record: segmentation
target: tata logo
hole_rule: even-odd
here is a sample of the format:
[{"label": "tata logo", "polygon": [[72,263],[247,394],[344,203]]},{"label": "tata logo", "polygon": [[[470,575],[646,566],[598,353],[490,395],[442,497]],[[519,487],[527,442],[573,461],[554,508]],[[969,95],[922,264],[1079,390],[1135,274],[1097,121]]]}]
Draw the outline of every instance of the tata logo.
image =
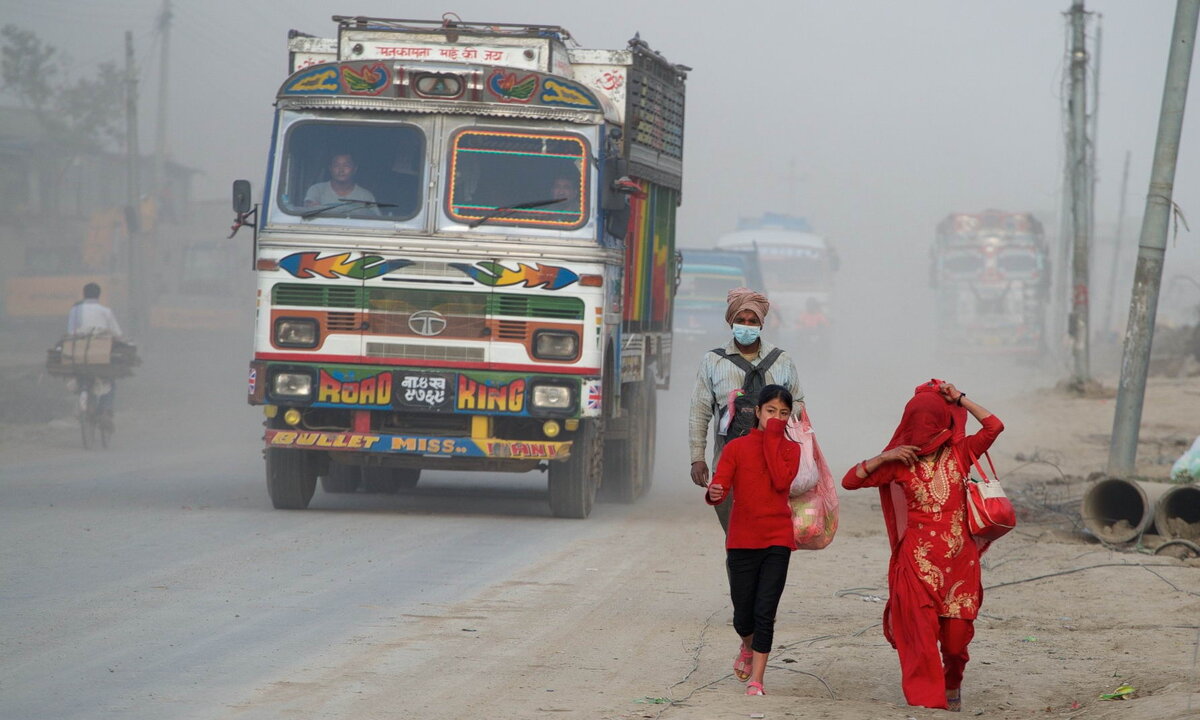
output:
[{"label": "tata logo", "polygon": [[431,310],[422,310],[412,314],[409,318],[408,323],[409,327],[415,334],[428,337],[440,335],[445,329],[447,325],[447,320],[442,314]]}]

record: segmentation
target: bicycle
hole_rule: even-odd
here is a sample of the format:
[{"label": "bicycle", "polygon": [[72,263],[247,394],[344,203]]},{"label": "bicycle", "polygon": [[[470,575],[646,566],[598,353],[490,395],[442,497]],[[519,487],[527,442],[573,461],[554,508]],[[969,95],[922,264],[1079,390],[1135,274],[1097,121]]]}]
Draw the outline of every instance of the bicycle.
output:
[{"label": "bicycle", "polygon": [[80,420],[82,444],[85,450],[95,448],[98,436],[101,448],[107,448],[115,428],[112,410],[105,401],[105,397],[111,394],[112,386],[109,382],[98,378],[85,376],[75,378],[79,391],[78,415]]}]

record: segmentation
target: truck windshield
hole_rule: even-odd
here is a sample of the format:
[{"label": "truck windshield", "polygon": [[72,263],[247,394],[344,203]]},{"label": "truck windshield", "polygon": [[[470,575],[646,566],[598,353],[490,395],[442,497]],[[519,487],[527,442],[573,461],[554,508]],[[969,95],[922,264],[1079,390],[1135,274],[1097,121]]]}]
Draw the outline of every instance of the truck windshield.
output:
[{"label": "truck windshield", "polygon": [[536,227],[555,229],[576,229],[585,224],[587,217],[587,185],[590,153],[585,139],[574,134],[520,132],[497,130],[465,129],[454,135],[450,145],[445,213],[453,220],[474,226],[479,224]]},{"label": "truck windshield", "polygon": [[804,286],[823,283],[829,280],[825,271],[824,254],[822,249],[800,246],[759,246],[760,260],[765,285],[769,288],[785,289],[799,285]]},{"label": "truck windshield", "polygon": [[277,196],[278,205],[284,212],[304,219],[338,217],[375,218],[401,221],[415,217],[423,206],[423,170],[426,164],[424,135],[420,128],[406,124],[389,124],[307,121],[294,124],[287,132]]}]

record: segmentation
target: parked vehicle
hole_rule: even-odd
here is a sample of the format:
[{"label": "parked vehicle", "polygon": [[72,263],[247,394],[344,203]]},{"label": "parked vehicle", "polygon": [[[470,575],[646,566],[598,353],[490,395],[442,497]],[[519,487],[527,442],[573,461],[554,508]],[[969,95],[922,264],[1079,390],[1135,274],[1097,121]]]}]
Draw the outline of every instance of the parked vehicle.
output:
[{"label": "parked vehicle", "polygon": [[1032,356],[1045,352],[1045,330],[1051,273],[1049,255],[1041,223],[1030,213],[988,210],[978,213],[952,213],[938,225],[936,239],[931,251],[931,282],[935,291],[937,324],[940,342],[948,349],[969,352],[982,350]]},{"label": "parked vehicle", "polygon": [[601,485],[612,498],[630,503],[645,491],[652,479],[656,389],[669,383],[675,269],[675,215],[681,196],[685,67],[671,63],[637,39],[621,50],[579,49],[562,27],[338,17],[335,39],[294,34],[289,43],[293,72],[279,89],[262,205],[252,209],[249,182],[234,182],[234,206],[240,222],[255,225],[259,303],[248,401],[265,409],[267,489],[276,508],[307,508],[319,477],[331,493],[363,488],[391,491],[416,485],[423,470],[548,471],[548,501],[555,516],[586,518]]}]

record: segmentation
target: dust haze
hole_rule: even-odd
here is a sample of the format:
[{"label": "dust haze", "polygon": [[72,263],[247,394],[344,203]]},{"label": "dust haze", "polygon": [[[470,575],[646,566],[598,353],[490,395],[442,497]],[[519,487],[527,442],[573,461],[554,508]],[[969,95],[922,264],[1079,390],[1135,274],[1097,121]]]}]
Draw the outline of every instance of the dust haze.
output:
[{"label": "dust haze", "polygon": [[[682,249],[708,249],[742,219],[770,212],[806,218],[842,258],[831,303],[832,359],[821,367],[796,357],[809,410],[835,474],[884,446],[914,385],[933,376],[951,380],[1010,424],[1028,415],[1035,396],[1070,376],[1066,289],[1052,287],[1049,353],[1035,361],[939,354],[936,350],[934,300],[929,281],[930,250],[937,224],[949,214],[995,209],[1033,213],[1044,225],[1053,263],[1060,264],[1065,140],[1066,0],[859,2],[654,3],[613,0],[604,4],[461,0],[452,4],[295,0],[287,4],[225,0],[173,0],[165,134],[168,159],[192,173],[188,233],[214,238],[229,260],[212,266],[227,288],[221,301],[233,321],[203,335],[167,329],[136,338],[145,360],[135,379],[121,383],[118,413],[150,408],[121,428],[120,448],[99,462],[111,472],[148,473],[147,467],[182,459],[201,467],[205,448],[224,458],[259,457],[262,413],[245,402],[247,362],[251,359],[255,291],[248,229],[229,241],[231,181],[246,178],[262,193],[276,92],[287,75],[287,31],[294,29],[326,38],[335,32],[332,14],[432,19],[449,10],[470,22],[560,24],[585,48],[622,48],[635,33],[673,62],[688,65],[683,195],[676,240]],[[1092,374],[1115,388],[1163,87],[1175,3],[1088,0],[1101,32],[1094,233],[1091,259]],[[0,23],[31,30],[82,68],[124,63],[124,32],[132,30],[139,74],[140,151],[153,152],[162,36],[156,29],[162,0],[0,0]],[[699,356],[675,357],[670,388],[660,394],[655,496],[694,503],[686,461],[686,412]],[[1196,324],[1200,295],[1200,236],[1179,223],[1168,243],[1158,320],[1164,326]],[[462,501],[417,498],[418,514],[460,511],[470,515],[540,493],[544,475],[503,480],[511,496],[475,492],[487,481],[443,480]],[[1174,200],[1187,220],[1200,216],[1200,121],[1193,87],[1175,179]],[[3,321],[0,360],[36,364],[65,327],[65,320]],[[42,423],[70,414],[71,398],[24,375],[7,375],[5,391]],[[261,473],[242,477],[207,500],[216,504],[266,496]],[[356,500],[352,506],[386,543],[386,513],[402,505],[389,499],[382,506]],[[1125,153],[1130,161],[1122,234],[1115,238]],[[147,480],[136,507],[156,508],[153,485]],[[567,543],[569,531],[557,529],[544,543]],[[17,98],[0,91],[0,107],[18,107]],[[153,448],[131,450],[142,437],[153,438]],[[113,306],[123,321],[132,310],[117,301]],[[181,432],[167,443],[165,428],[175,423]],[[218,472],[195,470],[198,484]],[[1111,298],[1111,326],[1100,327]],[[513,506],[513,516],[534,512]]]}]

